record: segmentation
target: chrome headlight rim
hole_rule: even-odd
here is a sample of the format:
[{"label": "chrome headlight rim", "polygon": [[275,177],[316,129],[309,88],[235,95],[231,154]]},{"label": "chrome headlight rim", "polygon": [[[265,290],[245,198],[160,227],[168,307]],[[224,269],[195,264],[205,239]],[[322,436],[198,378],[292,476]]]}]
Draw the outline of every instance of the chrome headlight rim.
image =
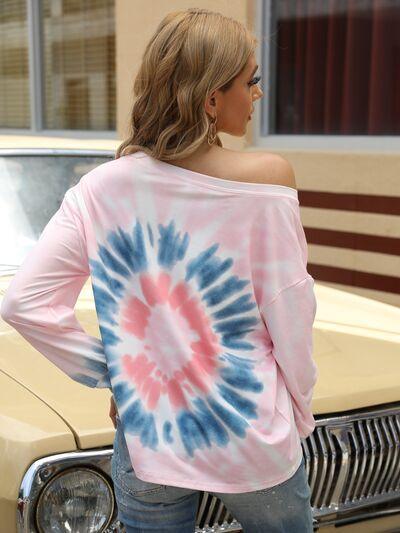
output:
[{"label": "chrome headlight rim", "polygon": [[[35,510],[39,494],[44,486],[60,472],[70,467],[88,467],[89,469],[96,470],[104,476],[112,487],[111,468],[111,460],[113,453],[113,447],[105,447],[101,448],[88,450],[78,450],[67,452],[61,452],[35,460],[27,469],[21,481],[18,497],[16,515],[17,532],[22,533],[35,530]],[[117,508],[114,504],[113,516],[113,520],[116,520]]]},{"label": "chrome headlight rim", "polygon": [[109,491],[111,502],[111,510],[107,522],[102,527],[103,532],[109,527],[113,519],[114,512],[116,503],[113,488],[105,475],[97,469],[87,465],[75,466],[77,465],[64,468],[48,479],[45,485],[41,489],[36,502],[34,513],[34,519],[35,525],[39,533],[47,533],[42,527],[39,521],[39,510],[46,492],[51,484],[55,482],[60,478],[72,472],[88,472],[92,475],[95,475],[103,481]]}]

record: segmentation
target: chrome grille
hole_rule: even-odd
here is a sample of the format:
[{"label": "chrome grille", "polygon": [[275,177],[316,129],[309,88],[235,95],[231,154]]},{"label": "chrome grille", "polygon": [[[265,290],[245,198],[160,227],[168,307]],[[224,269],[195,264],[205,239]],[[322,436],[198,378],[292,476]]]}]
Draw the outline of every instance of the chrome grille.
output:
[{"label": "chrome grille", "polygon": [[[341,511],[355,511],[364,509],[363,516],[368,516],[368,506],[372,509],[374,505],[400,499],[400,406],[395,407],[371,409],[338,416],[317,419],[315,431],[306,439],[302,441],[302,446],[306,470],[311,491],[311,501],[316,528],[318,523],[333,524],[341,522]],[[225,531],[234,532],[242,531],[240,525],[218,499],[204,491],[198,508],[196,533],[219,532]],[[370,511],[371,516],[379,516],[380,512],[375,509]],[[399,511],[398,505],[394,505],[393,512]]]},{"label": "chrome grille", "polygon": [[[364,519],[391,513],[386,510],[381,513],[376,506],[393,500],[393,513],[399,513],[398,501],[400,497],[400,406],[378,408],[373,410],[317,419],[315,431],[301,443],[311,492],[311,503],[313,510],[315,528],[323,524],[339,524],[347,521],[341,513],[345,510],[348,517],[350,511],[359,512]],[[197,516],[195,533],[203,533],[242,532],[241,525],[218,498],[206,492],[201,492]]]},{"label": "chrome grille", "polygon": [[232,515],[220,499],[206,492],[202,492],[201,494],[199,506],[197,512],[195,533],[209,533],[226,532],[233,533],[242,531],[241,525]]},{"label": "chrome grille", "polygon": [[359,508],[400,498],[400,406],[395,407],[383,408],[317,420],[315,430],[302,444],[309,484],[311,489],[311,500],[314,516],[318,518],[335,513],[339,515],[341,511]]}]

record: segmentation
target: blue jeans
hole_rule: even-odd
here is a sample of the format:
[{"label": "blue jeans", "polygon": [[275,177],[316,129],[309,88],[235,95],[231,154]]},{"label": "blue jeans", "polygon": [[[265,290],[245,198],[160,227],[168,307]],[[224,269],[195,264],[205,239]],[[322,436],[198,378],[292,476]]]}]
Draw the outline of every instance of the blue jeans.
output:
[{"label": "blue jeans", "polygon": [[[159,484],[143,481],[137,478],[132,467],[121,425],[117,418],[117,427],[114,443],[114,452],[111,464],[111,470],[118,510],[118,518],[124,525],[127,533],[194,533],[196,524],[196,517],[200,494],[198,490]],[[275,486],[251,492],[241,493],[226,493],[208,492],[219,498],[235,518],[241,523],[244,533],[313,533],[311,500],[311,493],[303,460],[301,465],[291,478]]]}]

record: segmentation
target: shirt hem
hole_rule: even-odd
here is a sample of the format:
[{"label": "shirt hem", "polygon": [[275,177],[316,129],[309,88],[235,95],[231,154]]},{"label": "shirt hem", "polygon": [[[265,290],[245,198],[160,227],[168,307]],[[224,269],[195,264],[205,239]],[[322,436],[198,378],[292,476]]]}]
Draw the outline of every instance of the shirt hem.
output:
[{"label": "shirt hem", "polygon": [[136,476],[143,481],[197,490],[208,492],[235,493],[251,492],[274,487],[275,486],[286,481],[292,477],[299,468],[303,458],[302,448],[300,448],[300,455],[294,466],[293,466],[284,474],[279,477],[272,480],[265,481],[255,485],[230,483],[197,483],[191,478],[164,478],[158,474],[142,470],[134,469]]}]

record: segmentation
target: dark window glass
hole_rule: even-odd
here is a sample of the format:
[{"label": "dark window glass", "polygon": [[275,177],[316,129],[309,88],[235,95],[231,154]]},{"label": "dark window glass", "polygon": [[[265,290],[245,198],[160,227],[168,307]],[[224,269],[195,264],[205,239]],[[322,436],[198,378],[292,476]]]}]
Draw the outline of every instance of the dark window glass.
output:
[{"label": "dark window glass", "polygon": [[272,26],[270,42],[273,70],[276,74],[275,92],[271,119],[271,132],[281,134],[382,135],[399,135],[400,128],[400,2],[396,0],[332,0],[328,1],[310,0],[282,0],[272,3]]}]

